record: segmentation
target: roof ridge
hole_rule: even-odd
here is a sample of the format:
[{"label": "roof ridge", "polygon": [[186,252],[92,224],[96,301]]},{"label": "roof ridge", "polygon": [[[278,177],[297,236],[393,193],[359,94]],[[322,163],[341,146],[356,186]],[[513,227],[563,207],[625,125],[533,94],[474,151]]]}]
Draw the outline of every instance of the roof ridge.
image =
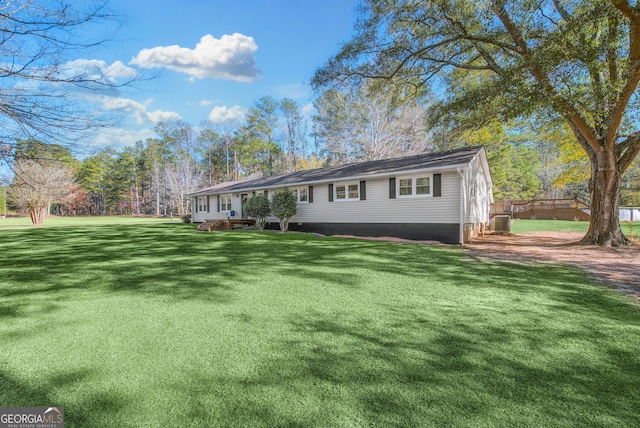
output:
[{"label": "roof ridge", "polygon": [[234,191],[248,190],[262,188],[294,186],[304,183],[323,182],[334,180],[343,180],[352,177],[363,177],[384,174],[390,174],[407,170],[431,169],[468,163],[484,146],[467,146],[441,152],[430,152],[400,157],[349,163],[320,168],[283,173],[269,176],[257,177],[231,182],[226,182],[195,192],[189,195],[207,194],[207,192],[225,190]]}]

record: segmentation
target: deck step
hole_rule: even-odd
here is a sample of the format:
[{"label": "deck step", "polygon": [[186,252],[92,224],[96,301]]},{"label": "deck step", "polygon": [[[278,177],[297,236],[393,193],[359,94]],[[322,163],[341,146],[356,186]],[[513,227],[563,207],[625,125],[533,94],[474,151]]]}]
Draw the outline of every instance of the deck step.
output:
[{"label": "deck step", "polygon": [[197,227],[197,230],[202,231],[225,230],[229,230],[247,227],[255,224],[255,220],[249,219],[232,219],[230,220],[206,220]]}]

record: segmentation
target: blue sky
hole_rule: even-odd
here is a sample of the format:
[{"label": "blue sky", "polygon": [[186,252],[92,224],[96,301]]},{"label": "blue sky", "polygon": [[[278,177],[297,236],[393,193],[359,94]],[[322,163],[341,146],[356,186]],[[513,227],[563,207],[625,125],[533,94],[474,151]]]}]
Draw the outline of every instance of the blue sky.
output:
[{"label": "blue sky", "polygon": [[125,79],[129,73],[142,73],[143,77],[155,77],[137,82],[134,88],[126,89],[114,96],[102,96],[92,101],[102,109],[124,115],[124,120],[108,132],[96,138],[92,145],[128,145],[155,135],[152,130],[157,121],[183,120],[197,127],[205,120],[220,122],[240,117],[246,109],[262,96],[271,96],[276,99],[291,98],[309,110],[313,95],[308,83],[315,71],[351,37],[358,0],[263,0],[158,0],[151,2],[124,0],[110,0],[111,11],[117,15],[118,30],[110,41],[79,56],[78,60],[89,60],[100,64],[117,80]]}]

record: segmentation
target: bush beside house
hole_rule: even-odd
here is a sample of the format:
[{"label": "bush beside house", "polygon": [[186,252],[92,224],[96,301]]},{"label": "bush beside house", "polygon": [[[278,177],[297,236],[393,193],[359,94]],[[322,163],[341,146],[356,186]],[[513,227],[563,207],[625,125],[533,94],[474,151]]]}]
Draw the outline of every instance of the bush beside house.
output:
[{"label": "bush beside house", "polygon": [[271,205],[267,197],[261,194],[251,196],[245,203],[244,208],[248,215],[252,217],[255,220],[257,229],[261,231],[264,229],[267,219],[271,213]]},{"label": "bush beside house", "polygon": [[286,232],[288,229],[289,221],[297,212],[297,203],[295,194],[290,189],[285,189],[274,192],[271,203],[271,210],[273,215],[278,218],[280,225],[281,232]]}]

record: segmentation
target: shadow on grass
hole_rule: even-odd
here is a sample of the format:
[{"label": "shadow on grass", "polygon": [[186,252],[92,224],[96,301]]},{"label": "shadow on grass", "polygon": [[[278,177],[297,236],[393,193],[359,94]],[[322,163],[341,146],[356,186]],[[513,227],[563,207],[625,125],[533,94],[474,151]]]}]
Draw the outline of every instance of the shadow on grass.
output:
[{"label": "shadow on grass", "polygon": [[91,371],[84,370],[71,372],[60,372],[47,378],[42,382],[35,385],[30,382],[22,381],[7,373],[0,371],[0,403],[6,407],[61,406],[65,408],[65,427],[93,427],[114,426],[110,421],[114,420],[115,410],[125,408],[127,404],[125,399],[109,393],[100,393],[92,391],[82,395],[79,401],[69,403],[67,399],[60,396],[59,391],[76,387],[85,388],[93,375]]},{"label": "shadow on grass", "polygon": [[[310,278],[352,286],[365,285],[359,282],[359,270],[377,271],[407,275],[421,275],[428,266],[431,255],[427,252],[419,266],[400,266],[391,258],[397,249],[355,240],[318,239],[307,235],[283,235],[268,233],[226,233],[208,234],[195,232],[193,228],[180,225],[156,226],[108,226],[97,228],[44,229],[2,232],[7,241],[0,245],[2,265],[0,269],[8,284],[0,289],[0,296],[7,297],[46,295],[52,298],[71,291],[95,290],[146,293],[182,299],[199,298],[223,302],[230,297],[234,282],[252,280],[260,271],[303,279]],[[8,308],[3,313],[10,315],[15,310]],[[447,251],[440,253],[440,258],[447,257]],[[452,252],[452,261],[459,256]]]},{"label": "shadow on grass", "polygon": [[[347,313],[334,314],[312,313],[296,316],[290,323],[298,339],[275,343],[262,364],[241,376],[225,373],[214,375],[194,371],[189,387],[175,386],[179,392],[194,400],[185,410],[193,426],[348,426],[636,426],[640,421],[636,408],[639,396],[640,366],[637,355],[638,342],[631,332],[621,334],[619,339],[631,345],[631,350],[609,338],[596,343],[583,327],[528,328],[512,321],[504,325],[495,325],[481,314],[465,317],[426,313],[410,307],[396,308],[394,317],[383,313],[379,319],[363,319]],[[575,338],[566,338],[566,328],[575,329]]]},{"label": "shadow on grass", "polygon": [[[240,373],[220,373],[206,366],[184,369],[187,381],[164,387],[190,399],[175,404],[175,411],[195,426],[417,426],[463,425],[544,426],[552,425],[631,426],[640,424],[635,408],[639,399],[640,369],[638,331],[638,309],[613,292],[595,286],[575,269],[555,266],[472,262],[458,248],[403,245],[352,239],[317,238],[309,235],[261,233],[196,233],[191,226],[163,225],[11,231],[2,234],[13,241],[0,242],[0,273],[5,283],[0,289],[0,319],[5,321],[55,312],[59,306],[85,295],[121,294],[160,299],[167,304],[189,300],[230,306],[246,297],[248,283],[265,289],[279,281],[307,287],[331,287],[373,296],[369,308],[322,308],[310,301],[306,309],[295,309],[284,318],[286,336],[276,337],[268,353]],[[0,373],[0,402],[22,404],[22,395],[47,402],[54,397],[46,391],[55,386],[55,376],[32,386]],[[78,427],[91,420],[95,411],[102,425],[109,426],[108,411],[117,412],[125,398],[97,392],[74,406]],[[231,312],[226,316],[247,328],[256,328],[261,314]],[[88,374],[78,373],[78,383],[91,384]],[[168,419],[164,422],[174,424],[184,419]]]},{"label": "shadow on grass", "polygon": [[[542,332],[516,325],[495,326],[487,324],[486,317],[479,315],[467,319],[434,317],[429,319],[409,308],[394,320],[402,327],[388,325],[375,319],[357,319],[346,314],[308,314],[290,322],[300,338],[282,345],[290,351],[281,359],[269,359],[248,378],[240,379],[225,375],[203,378],[201,386],[188,392],[200,402],[189,415],[197,426],[224,424],[234,420],[243,426],[268,426],[275,421],[281,426],[638,426],[640,418],[636,411],[640,378],[640,365],[635,351],[607,340],[594,345],[586,331],[578,326],[573,339],[565,338],[561,329]],[[206,405],[213,394],[236,389],[233,402],[216,399],[215,411]],[[630,334],[620,340],[628,339],[637,347]]]}]

